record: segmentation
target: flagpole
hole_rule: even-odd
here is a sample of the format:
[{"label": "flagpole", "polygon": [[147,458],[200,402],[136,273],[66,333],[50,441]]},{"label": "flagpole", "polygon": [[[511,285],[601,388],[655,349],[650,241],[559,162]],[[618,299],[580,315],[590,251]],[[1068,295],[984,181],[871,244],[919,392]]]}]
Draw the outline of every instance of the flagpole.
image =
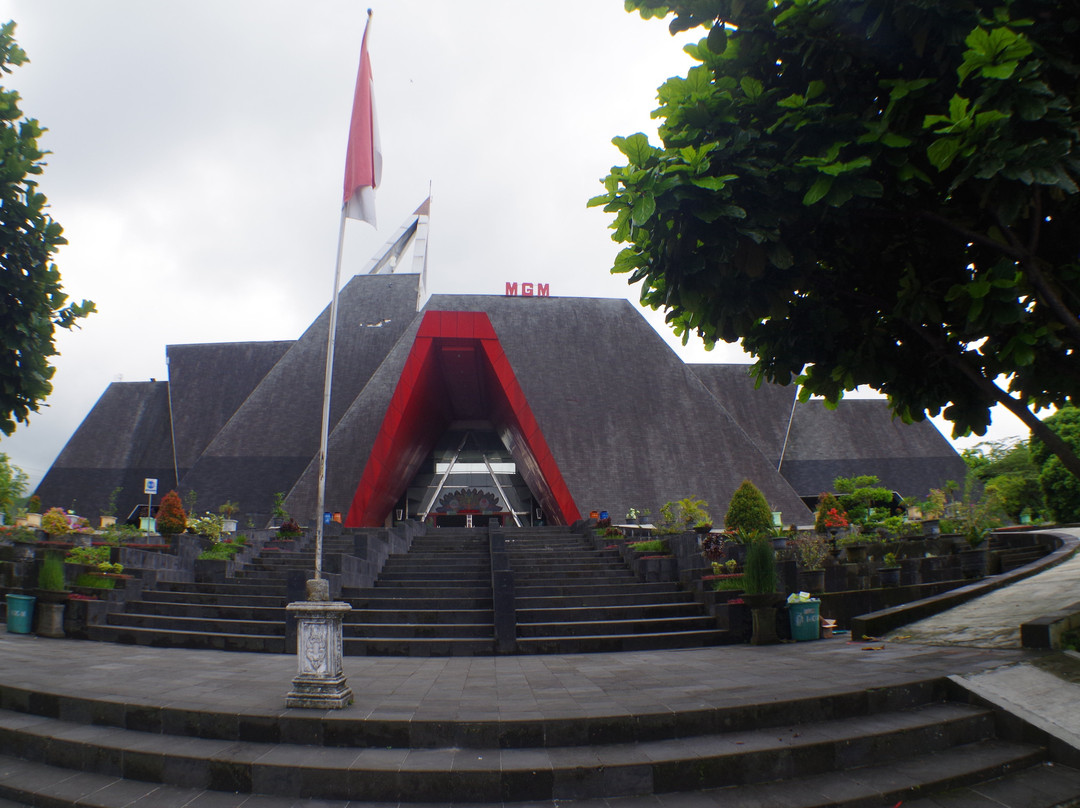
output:
[{"label": "flagpole", "polygon": [[340,220],[336,261],[329,316],[328,334],[320,442],[318,461],[319,466],[316,517],[315,579],[320,579],[322,570],[322,552],[324,529],[326,467],[330,418],[330,404],[336,333],[338,293],[342,260],[347,207],[343,206]]},{"label": "flagpole", "polygon": [[[316,512],[315,581],[322,579],[323,541],[325,529],[325,496],[332,379],[334,362],[338,299],[346,219],[352,217],[367,221],[374,226],[374,189],[378,184],[381,172],[381,161],[371,88],[371,71],[367,48],[367,38],[371,28],[372,10],[368,9],[368,17],[363,37],[350,125],[338,242],[329,318],[320,445],[318,456],[318,478]],[[358,208],[352,211],[354,196],[357,200]],[[364,189],[369,190],[369,197],[365,197]]]}]

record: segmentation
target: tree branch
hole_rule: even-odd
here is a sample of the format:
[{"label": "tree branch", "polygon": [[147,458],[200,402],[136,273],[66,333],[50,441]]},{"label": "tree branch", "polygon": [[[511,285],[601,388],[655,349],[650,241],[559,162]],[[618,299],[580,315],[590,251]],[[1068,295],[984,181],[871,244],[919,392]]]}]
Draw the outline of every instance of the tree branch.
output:
[{"label": "tree branch", "polygon": [[990,398],[1004,406],[1027,426],[1035,437],[1039,438],[1072,474],[1080,478],[1080,457],[1021,401],[1010,395],[968,362],[942,344],[923,327],[904,319],[903,323],[929,345],[933,353],[946,361],[979,390]]}]

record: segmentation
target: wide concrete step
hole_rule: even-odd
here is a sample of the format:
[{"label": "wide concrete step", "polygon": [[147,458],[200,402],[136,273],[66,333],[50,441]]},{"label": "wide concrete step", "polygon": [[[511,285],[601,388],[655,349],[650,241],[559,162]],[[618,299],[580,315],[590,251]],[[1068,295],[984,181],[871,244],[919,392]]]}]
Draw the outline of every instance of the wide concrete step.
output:
[{"label": "wide concrete step", "polygon": [[[890,763],[837,774],[831,772],[796,780],[663,795],[661,803],[652,798],[623,798],[619,803],[685,808],[709,806],[782,806],[786,808],[812,808],[902,805],[906,808],[1002,808],[1074,808],[1080,788],[1080,772],[1068,767],[1042,763],[1024,767],[1010,753],[991,744],[980,744],[977,748],[950,753],[939,761],[952,767],[952,778],[936,766],[937,755],[925,755],[907,762],[900,778]],[[292,796],[271,796],[209,790],[201,787],[174,786],[67,769],[0,755],[0,768],[9,775],[0,783],[0,793],[10,798],[0,802],[0,808],[24,808],[31,805],[47,805],[59,808],[121,808],[125,806],[195,806],[210,801],[219,808],[238,808],[245,803],[263,808],[295,808],[298,800]],[[556,800],[532,800],[519,808],[599,808],[611,804],[604,800]],[[349,800],[350,808],[386,808],[386,801]],[[470,808],[508,808],[514,804],[501,801],[469,803]],[[944,792],[948,794],[920,799],[911,795]],[[963,785],[949,787],[949,781],[965,781]],[[996,771],[1007,773],[993,778]]]},{"label": "wide concrete step", "polygon": [[345,601],[350,603],[354,610],[382,610],[393,611],[424,610],[456,612],[474,610],[491,610],[493,606],[491,597],[463,598],[439,597],[425,597],[414,593],[404,597],[394,597],[391,589],[376,595],[352,596],[344,597]]},{"label": "wide concrete step", "polygon": [[402,636],[404,637],[354,638],[347,637],[343,639],[343,653],[347,656],[394,656],[417,657],[463,657],[490,656],[494,654],[494,638],[481,639],[471,638],[441,637],[431,638]]},{"label": "wide concrete step", "polygon": [[354,623],[446,624],[463,623],[475,624],[484,623],[490,625],[494,622],[493,611],[489,609],[459,610],[455,611],[444,609],[354,609],[345,615],[344,620],[345,624]]},{"label": "wide concrete step", "polygon": [[381,639],[385,638],[408,639],[427,639],[466,638],[486,640],[490,643],[494,635],[493,622],[482,623],[398,623],[349,622],[343,625],[343,637],[350,639]]},{"label": "wide concrete step", "polygon": [[155,647],[234,651],[281,654],[285,652],[285,642],[283,636],[243,634],[209,633],[202,631],[162,631],[155,629],[126,626],[101,625],[87,627],[88,639],[115,643]]},{"label": "wide concrete step", "polygon": [[155,615],[124,612],[108,615],[108,625],[114,627],[131,627],[155,630],[165,632],[199,632],[225,634],[278,636],[285,637],[285,619],[270,621],[243,620],[223,618]]},{"label": "wide concrete step", "polygon": [[279,595],[232,595],[208,593],[173,592],[158,590],[144,590],[141,596],[142,600],[172,603],[181,603],[207,605],[226,605],[260,607],[282,607],[286,605],[286,599],[284,591]]},{"label": "wide concrete step", "polygon": [[671,603],[653,603],[607,606],[582,607],[578,606],[561,606],[546,608],[527,608],[520,605],[516,612],[518,624],[529,623],[553,623],[579,620],[582,614],[588,614],[590,619],[618,621],[643,619],[649,617],[681,617],[700,616],[702,612],[700,605],[692,601]]},{"label": "wide concrete step", "polygon": [[[994,741],[991,714],[968,706],[948,703],[811,724],[671,739],[573,746],[521,748],[443,746],[421,749],[365,742],[317,748],[285,743],[187,737],[108,726],[95,726],[38,715],[0,711],[0,753],[59,770],[88,769],[90,774],[173,787],[196,787],[220,792],[310,799],[403,802],[496,802],[573,800],[640,795],[707,794],[714,799],[728,789],[758,788],[760,794],[815,793],[823,775],[874,786],[860,795],[901,799],[938,789],[959,787],[1037,764],[1045,752],[1035,746]],[[790,805],[787,799],[744,804]],[[0,779],[6,787],[11,775]]]},{"label": "wide concrete step", "polygon": [[634,651],[668,650],[682,648],[697,648],[721,644],[725,638],[725,632],[714,629],[656,633],[622,634],[603,634],[572,636],[545,636],[517,637],[517,653],[528,654],[616,653]]},{"label": "wide concrete step", "polygon": [[285,607],[259,607],[236,605],[214,605],[183,603],[174,603],[140,600],[126,602],[126,612],[144,615],[156,615],[198,618],[220,618],[232,620],[284,621],[286,614]]},{"label": "wide concrete step", "polygon": [[632,634],[652,634],[670,632],[703,631],[715,630],[718,626],[713,618],[703,614],[656,616],[647,616],[628,619],[612,619],[593,614],[590,610],[583,609],[573,613],[559,616],[564,619],[553,621],[518,621],[518,637],[545,637]]},{"label": "wide concrete step", "polygon": [[514,587],[519,608],[538,605],[534,601],[543,600],[548,602],[544,605],[553,605],[552,600],[563,600],[572,605],[595,604],[607,604],[657,602],[684,602],[692,600],[692,594],[669,584],[649,584],[629,583],[605,585],[599,583],[593,586],[585,585],[535,585]]},{"label": "wide concrete step", "polygon": [[253,596],[272,596],[285,594],[283,587],[275,583],[266,583],[255,580],[246,580],[229,583],[213,582],[202,583],[192,582],[172,582],[164,581],[155,585],[154,590],[178,593]]}]

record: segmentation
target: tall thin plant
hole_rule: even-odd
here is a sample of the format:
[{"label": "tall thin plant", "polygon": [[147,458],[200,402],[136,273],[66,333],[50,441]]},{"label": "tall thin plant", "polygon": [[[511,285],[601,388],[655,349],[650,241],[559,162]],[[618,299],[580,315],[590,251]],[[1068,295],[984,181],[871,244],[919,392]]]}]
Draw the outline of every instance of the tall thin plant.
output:
[{"label": "tall thin plant", "polygon": [[775,554],[771,542],[764,538],[757,538],[751,542],[747,550],[746,561],[744,567],[744,581],[746,593],[750,595],[765,594],[771,594],[777,591],[778,583]]}]

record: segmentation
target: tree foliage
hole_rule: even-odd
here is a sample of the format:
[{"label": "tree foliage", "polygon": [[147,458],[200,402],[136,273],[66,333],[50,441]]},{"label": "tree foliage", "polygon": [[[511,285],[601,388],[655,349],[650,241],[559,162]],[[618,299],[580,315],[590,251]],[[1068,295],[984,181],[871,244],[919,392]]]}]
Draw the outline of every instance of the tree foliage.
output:
[{"label": "tree foliage", "polygon": [[5,515],[7,524],[13,524],[16,512],[28,485],[28,477],[22,469],[10,463],[8,456],[0,452],[0,511]]},{"label": "tree foliage", "polygon": [[1080,459],[1044,429],[1031,409],[1075,403],[1080,392],[1080,223],[1077,179],[1080,175],[1080,6],[1027,0],[892,0],[626,0],[645,17],[673,14],[672,32],[705,25],[709,35],[685,49],[700,63],[658,89],[661,148],[640,133],[613,139],[628,161],[604,178],[606,193],[589,201],[614,214],[614,240],[627,243],[612,268],[641,286],[642,303],[667,310],[667,320],[684,340],[695,331],[708,343],[739,341],[755,357],[758,380],[801,384],[801,398],[819,394],[834,406],[844,392],[865,384],[887,394],[894,412],[910,422],[943,412],[957,435],[985,432],[994,403],[1001,403],[1023,420],[1078,475]]},{"label": "tree foliage", "polygon": [[[1057,456],[1052,454],[1046,444],[1036,436],[1030,440],[1031,459],[1039,467],[1038,481],[1043,497],[1055,520],[1062,522],[1080,522],[1080,479],[1070,474]],[[1071,407],[1060,410],[1045,420],[1046,427],[1076,450],[1080,452],[1080,408]]]},{"label": "tree foliage", "polygon": [[[38,191],[36,177],[42,173],[44,153],[37,145],[37,138],[45,131],[35,119],[24,118],[19,106],[19,93],[0,87],[0,260],[3,270],[0,274],[0,366],[0,431],[11,435],[18,422],[25,422],[52,390],[51,378],[55,372],[48,359],[57,354],[54,342],[55,327],[71,328],[95,309],[92,301],[66,304],[67,296],[61,291],[60,274],[52,259],[56,249],[67,241],[61,236],[62,228],[46,212],[46,197]],[[28,60],[13,39],[14,22],[0,26],[0,72],[7,74]]]},{"label": "tree foliage", "polygon": [[1003,512],[1011,519],[1018,522],[1025,511],[1032,515],[1040,514],[1045,507],[1039,483],[1039,468],[1032,459],[1029,444],[1026,440],[1013,439],[1002,441],[984,442],[963,451],[963,458],[968,465],[971,473],[984,487],[985,495],[997,502]]}]

